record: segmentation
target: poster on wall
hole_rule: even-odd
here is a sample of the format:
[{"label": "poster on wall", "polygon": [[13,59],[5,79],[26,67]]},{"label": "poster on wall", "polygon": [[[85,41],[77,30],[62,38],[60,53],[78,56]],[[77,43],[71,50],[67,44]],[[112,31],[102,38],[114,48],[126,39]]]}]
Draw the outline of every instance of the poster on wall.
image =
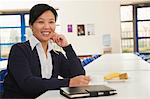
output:
[{"label": "poster on wall", "polygon": [[95,29],[94,24],[87,24],[86,28],[87,26],[87,35],[95,35]]},{"label": "poster on wall", "polygon": [[73,32],[73,28],[72,24],[68,24],[67,27],[68,32]]},{"label": "poster on wall", "polygon": [[103,46],[111,46],[111,35],[109,34],[103,34],[102,38],[103,42]]},{"label": "poster on wall", "polygon": [[85,25],[83,24],[78,24],[77,27],[77,35],[80,36],[85,36]]}]

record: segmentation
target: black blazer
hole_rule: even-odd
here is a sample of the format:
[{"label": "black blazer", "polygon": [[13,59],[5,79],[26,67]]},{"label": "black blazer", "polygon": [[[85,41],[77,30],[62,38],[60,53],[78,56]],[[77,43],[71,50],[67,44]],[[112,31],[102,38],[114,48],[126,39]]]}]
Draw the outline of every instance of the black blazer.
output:
[{"label": "black blazer", "polygon": [[[50,52],[52,56],[52,65],[53,63],[52,77],[49,79],[42,79],[41,72],[41,66],[39,58],[36,47],[32,50],[30,45],[29,41],[27,41],[23,43],[18,43],[12,46],[9,56],[7,70],[8,68],[8,74],[5,79],[4,84],[4,97],[9,98],[35,98],[42,94],[43,93],[48,90],[53,90],[58,89],[63,86],[68,86],[69,84],[70,78],[71,78],[78,75],[84,75],[85,73],[85,71],[82,66],[80,61],[76,55],[71,45],[68,46],[62,49],[66,52],[66,56],[65,56],[60,52],[57,51],[57,52],[53,50]],[[59,75],[65,78],[63,79],[57,79],[58,75]]]}]

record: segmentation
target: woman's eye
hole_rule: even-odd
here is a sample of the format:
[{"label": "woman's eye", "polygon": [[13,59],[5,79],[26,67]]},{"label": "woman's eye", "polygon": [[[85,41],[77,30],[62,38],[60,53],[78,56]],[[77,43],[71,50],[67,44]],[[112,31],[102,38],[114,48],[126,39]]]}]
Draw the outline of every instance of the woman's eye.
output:
[{"label": "woman's eye", "polygon": [[56,23],[53,21],[48,22],[51,24],[52,24]]},{"label": "woman's eye", "polygon": [[42,21],[38,21],[38,23],[45,23]]}]

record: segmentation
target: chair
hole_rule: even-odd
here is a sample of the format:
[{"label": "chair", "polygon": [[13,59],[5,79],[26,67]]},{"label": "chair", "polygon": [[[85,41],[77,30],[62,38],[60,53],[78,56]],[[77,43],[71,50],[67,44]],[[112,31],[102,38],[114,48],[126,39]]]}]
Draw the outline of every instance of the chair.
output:
[{"label": "chair", "polygon": [[4,87],[4,79],[7,74],[7,69],[3,70],[1,70],[0,73],[0,97],[3,97]]},{"label": "chair", "polygon": [[97,54],[92,56],[95,60],[96,59],[98,58],[102,55]]},{"label": "chair", "polygon": [[150,59],[148,59],[147,62],[150,63]]},{"label": "chair", "polygon": [[88,58],[86,58],[81,61],[82,66],[84,66],[88,64],[89,62]]},{"label": "chair", "polygon": [[139,56],[140,56],[140,53],[139,52],[135,52],[136,55]]},{"label": "chair", "polygon": [[147,61],[149,59],[144,55],[142,54],[138,57],[141,57],[143,60]]},{"label": "chair", "polygon": [[90,63],[102,55],[96,55],[98,54],[91,56],[93,57],[84,58],[81,62],[82,66],[85,66]]}]

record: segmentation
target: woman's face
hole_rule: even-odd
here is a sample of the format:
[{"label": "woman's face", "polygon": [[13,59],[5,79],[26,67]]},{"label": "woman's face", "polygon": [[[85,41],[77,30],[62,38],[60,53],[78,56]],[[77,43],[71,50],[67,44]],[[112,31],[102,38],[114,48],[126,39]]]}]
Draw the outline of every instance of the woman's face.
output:
[{"label": "woman's face", "polygon": [[53,13],[52,12],[48,10],[49,11],[45,11],[42,15],[40,15],[37,19],[33,24],[34,25],[30,25],[31,28],[33,32],[33,34],[38,40],[42,42],[46,42],[50,39],[51,39],[54,33],[56,26],[55,17]]}]

